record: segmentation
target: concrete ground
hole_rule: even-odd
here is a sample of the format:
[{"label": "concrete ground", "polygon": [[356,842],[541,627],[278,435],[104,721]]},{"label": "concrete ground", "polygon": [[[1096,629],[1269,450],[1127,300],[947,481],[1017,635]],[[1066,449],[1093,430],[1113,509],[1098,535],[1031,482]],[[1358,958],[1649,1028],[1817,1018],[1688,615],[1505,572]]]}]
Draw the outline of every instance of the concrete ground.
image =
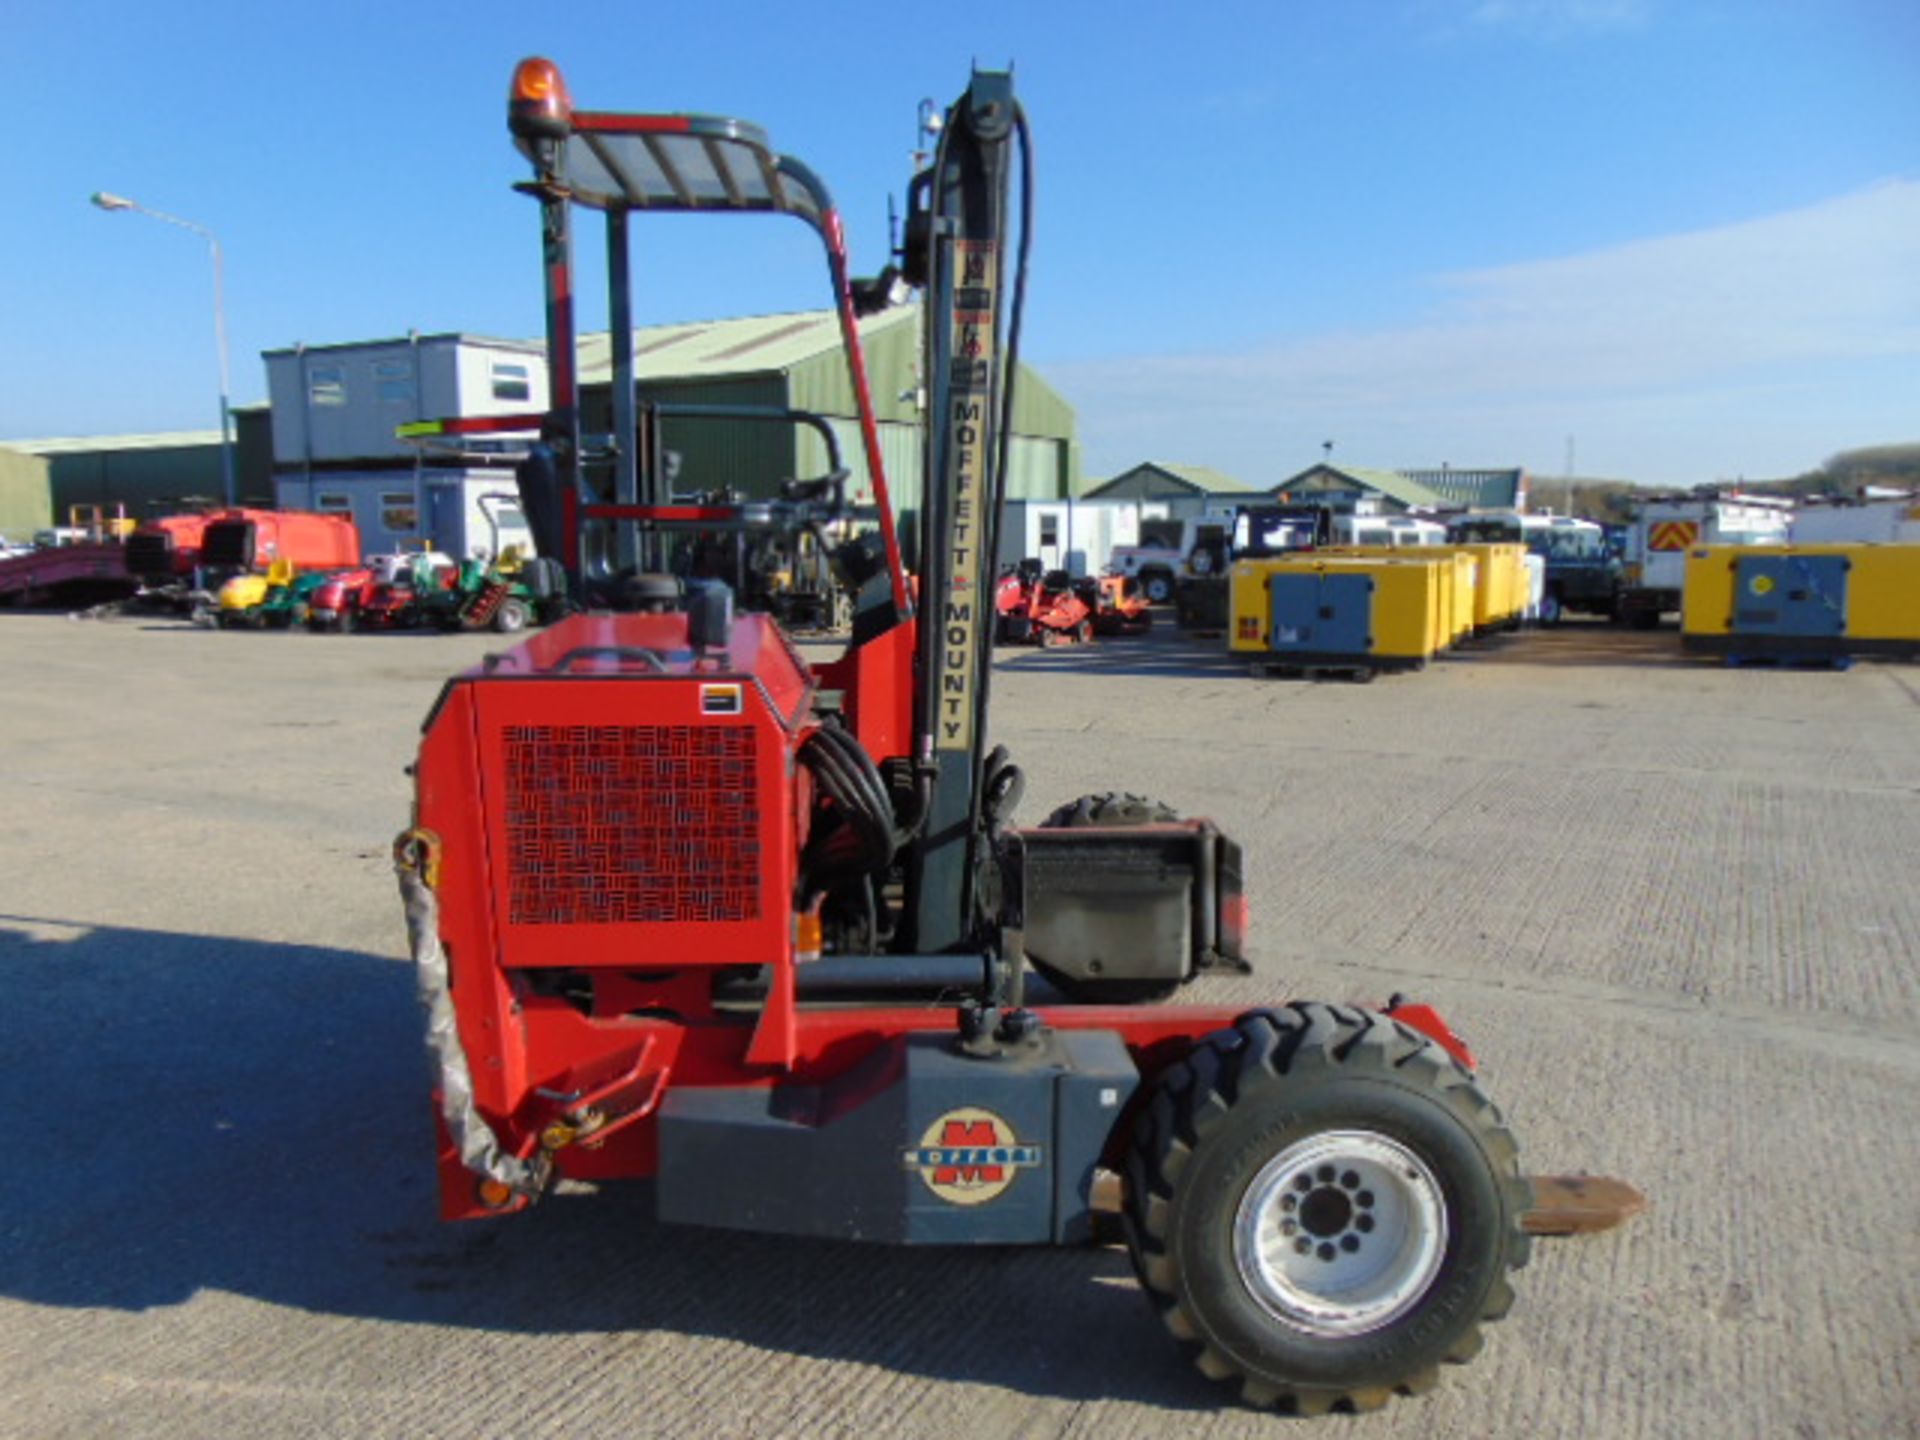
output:
[{"label": "concrete ground", "polygon": [[[899,1252],[654,1226],[630,1192],[564,1193],[518,1221],[447,1229],[435,1223],[423,1056],[386,846],[408,815],[407,762],[440,679],[496,642],[473,637],[228,635],[152,621],[0,616],[0,1050],[7,1079],[0,1172],[0,1435],[159,1435],[1248,1436],[1296,1423],[1244,1410],[1189,1370],[1140,1297],[1121,1252]],[[1248,849],[1258,976],[1196,988],[1207,999],[1380,999],[1397,989],[1438,1005],[1470,1040],[1535,1172],[1589,1170],[1635,1180],[1654,1208],[1613,1235],[1539,1244],[1515,1311],[1433,1395],[1365,1417],[1308,1422],[1337,1434],[1456,1436],[1883,1436],[1920,1433],[1920,892],[1920,668],[1869,664],[1845,673],[1733,670],[1681,662],[1673,638],[1571,625],[1370,685],[1258,681],[1166,631],[1081,652],[1001,652],[994,728],[1029,772],[1027,820],[1084,791],[1131,787],[1216,819]]]}]

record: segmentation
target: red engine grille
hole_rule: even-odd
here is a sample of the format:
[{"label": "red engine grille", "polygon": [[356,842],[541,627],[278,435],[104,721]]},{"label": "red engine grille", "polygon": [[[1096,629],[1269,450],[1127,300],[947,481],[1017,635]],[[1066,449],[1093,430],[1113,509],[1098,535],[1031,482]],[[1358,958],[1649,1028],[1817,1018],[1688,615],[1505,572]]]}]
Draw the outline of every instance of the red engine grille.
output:
[{"label": "red engine grille", "polygon": [[758,919],[760,854],[755,730],[746,726],[506,726],[504,732],[510,919],[513,924],[720,922]]}]

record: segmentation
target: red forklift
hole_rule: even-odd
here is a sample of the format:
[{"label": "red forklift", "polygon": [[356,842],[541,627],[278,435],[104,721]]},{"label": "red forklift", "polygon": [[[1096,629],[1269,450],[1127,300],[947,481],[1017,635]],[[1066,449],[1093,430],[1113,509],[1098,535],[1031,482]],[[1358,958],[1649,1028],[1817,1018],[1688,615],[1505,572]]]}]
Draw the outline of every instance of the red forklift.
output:
[{"label": "red forklift", "polygon": [[[1245,971],[1241,849],[1214,825],[1120,793],[1085,797],[1032,829],[1014,824],[1022,773],[987,736],[996,556],[1030,237],[1031,146],[1009,73],[978,72],[948,113],[931,166],[913,178],[899,262],[872,282],[850,280],[841,218],[817,176],[738,119],[576,110],[553,63],[531,58],[515,71],[508,115],[541,219],[551,394],[543,414],[459,423],[539,430],[517,479],[539,553],[561,559],[578,612],[450,681],[427,719],[418,758],[414,823],[396,842],[397,866],[435,1066],[441,1210],[452,1219],[528,1209],[560,1178],[650,1181],[651,1204],[667,1222],[897,1244],[1085,1244],[1116,1211],[1145,1296],[1202,1370],[1255,1402],[1305,1413],[1370,1408],[1428,1386],[1509,1309],[1536,1198],[1467,1048],[1432,1009],[1397,997],[1382,1009],[1299,1001],[1263,1006],[1158,1003],[1210,971]],[[754,489],[736,504],[677,505],[637,432],[626,228],[633,213],[768,213],[797,219],[823,241],[878,527],[834,558],[859,583],[850,644],[838,659],[812,664],[770,616],[742,611],[725,583],[682,584],[670,556],[676,531],[825,532],[847,520],[846,472]],[[904,285],[921,296],[929,398],[915,575],[903,563],[857,326]],[[612,325],[613,434],[584,433],[575,363],[573,221],[582,209],[605,217]]]}]

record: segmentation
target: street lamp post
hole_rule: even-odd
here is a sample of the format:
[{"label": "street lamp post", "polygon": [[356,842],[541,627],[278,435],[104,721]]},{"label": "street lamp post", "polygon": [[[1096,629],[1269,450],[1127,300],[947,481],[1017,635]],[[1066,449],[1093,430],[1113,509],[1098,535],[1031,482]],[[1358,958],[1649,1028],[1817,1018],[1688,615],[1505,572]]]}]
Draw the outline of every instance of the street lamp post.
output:
[{"label": "street lamp post", "polygon": [[212,229],[196,222],[143,206],[127,198],[106,192],[96,192],[90,199],[94,205],[106,211],[134,211],[205,237],[210,247],[214,278],[214,312],[219,369],[222,478],[225,502],[230,508],[237,502],[230,405],[230,373],[228,339],[224,309],[222,249]]}]

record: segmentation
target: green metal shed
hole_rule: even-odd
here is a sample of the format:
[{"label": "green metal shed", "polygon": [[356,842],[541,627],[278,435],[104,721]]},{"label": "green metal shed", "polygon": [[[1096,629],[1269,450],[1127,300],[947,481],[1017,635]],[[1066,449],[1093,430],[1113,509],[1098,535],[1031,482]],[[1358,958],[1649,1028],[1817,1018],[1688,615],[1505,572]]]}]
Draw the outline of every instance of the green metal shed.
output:
[{"label": "green metal shed", "polygon": [[20,543],[29,542],[36,531],[49,528],[54,524],[49,466],[44,457],[0,447],[0,537]]},{"label": "green metal shed", "polygon": [[[51,493],[50,501],[57,523],[66,524],[75,507],[98,506],[110,516],[120,509],[136,520],[177,512],[194,504],[220,503],[223,499],[220,434],[216,429],[135,435],[70,437],[8,441],[10,449],[41,458],[47,466]],[[268,409],[264,404],[234,408],[236,492],[242,503],[270,505],[273,500]]]},{"label": "green metal shed", "polygon": [[[807,410],[829,418],[852,476],[855,498],[867,499],[872,491],[834,312],[823,310],[652,327],[634,332],[637,389],[642,402],[693,405],[746,405]],[[825,446],[810,429],[724,419],[668,416],[662,442],[682,457],[677,485],[685,491],[734,486],[754,495],[770,494],[780,478],[822,474],[826,467]],[[917,509],[921,492],[921,450],[918,306],[890,310],[861,322],[861,337],[878,424],[881,450],[897,510]],[[1081,484],[1076,418],[1072,407],[1027,365],[1021,365],[1016,389],[1008,491],[1010,499],[1053,499],[1077,494]],[[610,344],[606,333],[581,337],[580,364],[584,419],[590,431],[611,429]]]}]

